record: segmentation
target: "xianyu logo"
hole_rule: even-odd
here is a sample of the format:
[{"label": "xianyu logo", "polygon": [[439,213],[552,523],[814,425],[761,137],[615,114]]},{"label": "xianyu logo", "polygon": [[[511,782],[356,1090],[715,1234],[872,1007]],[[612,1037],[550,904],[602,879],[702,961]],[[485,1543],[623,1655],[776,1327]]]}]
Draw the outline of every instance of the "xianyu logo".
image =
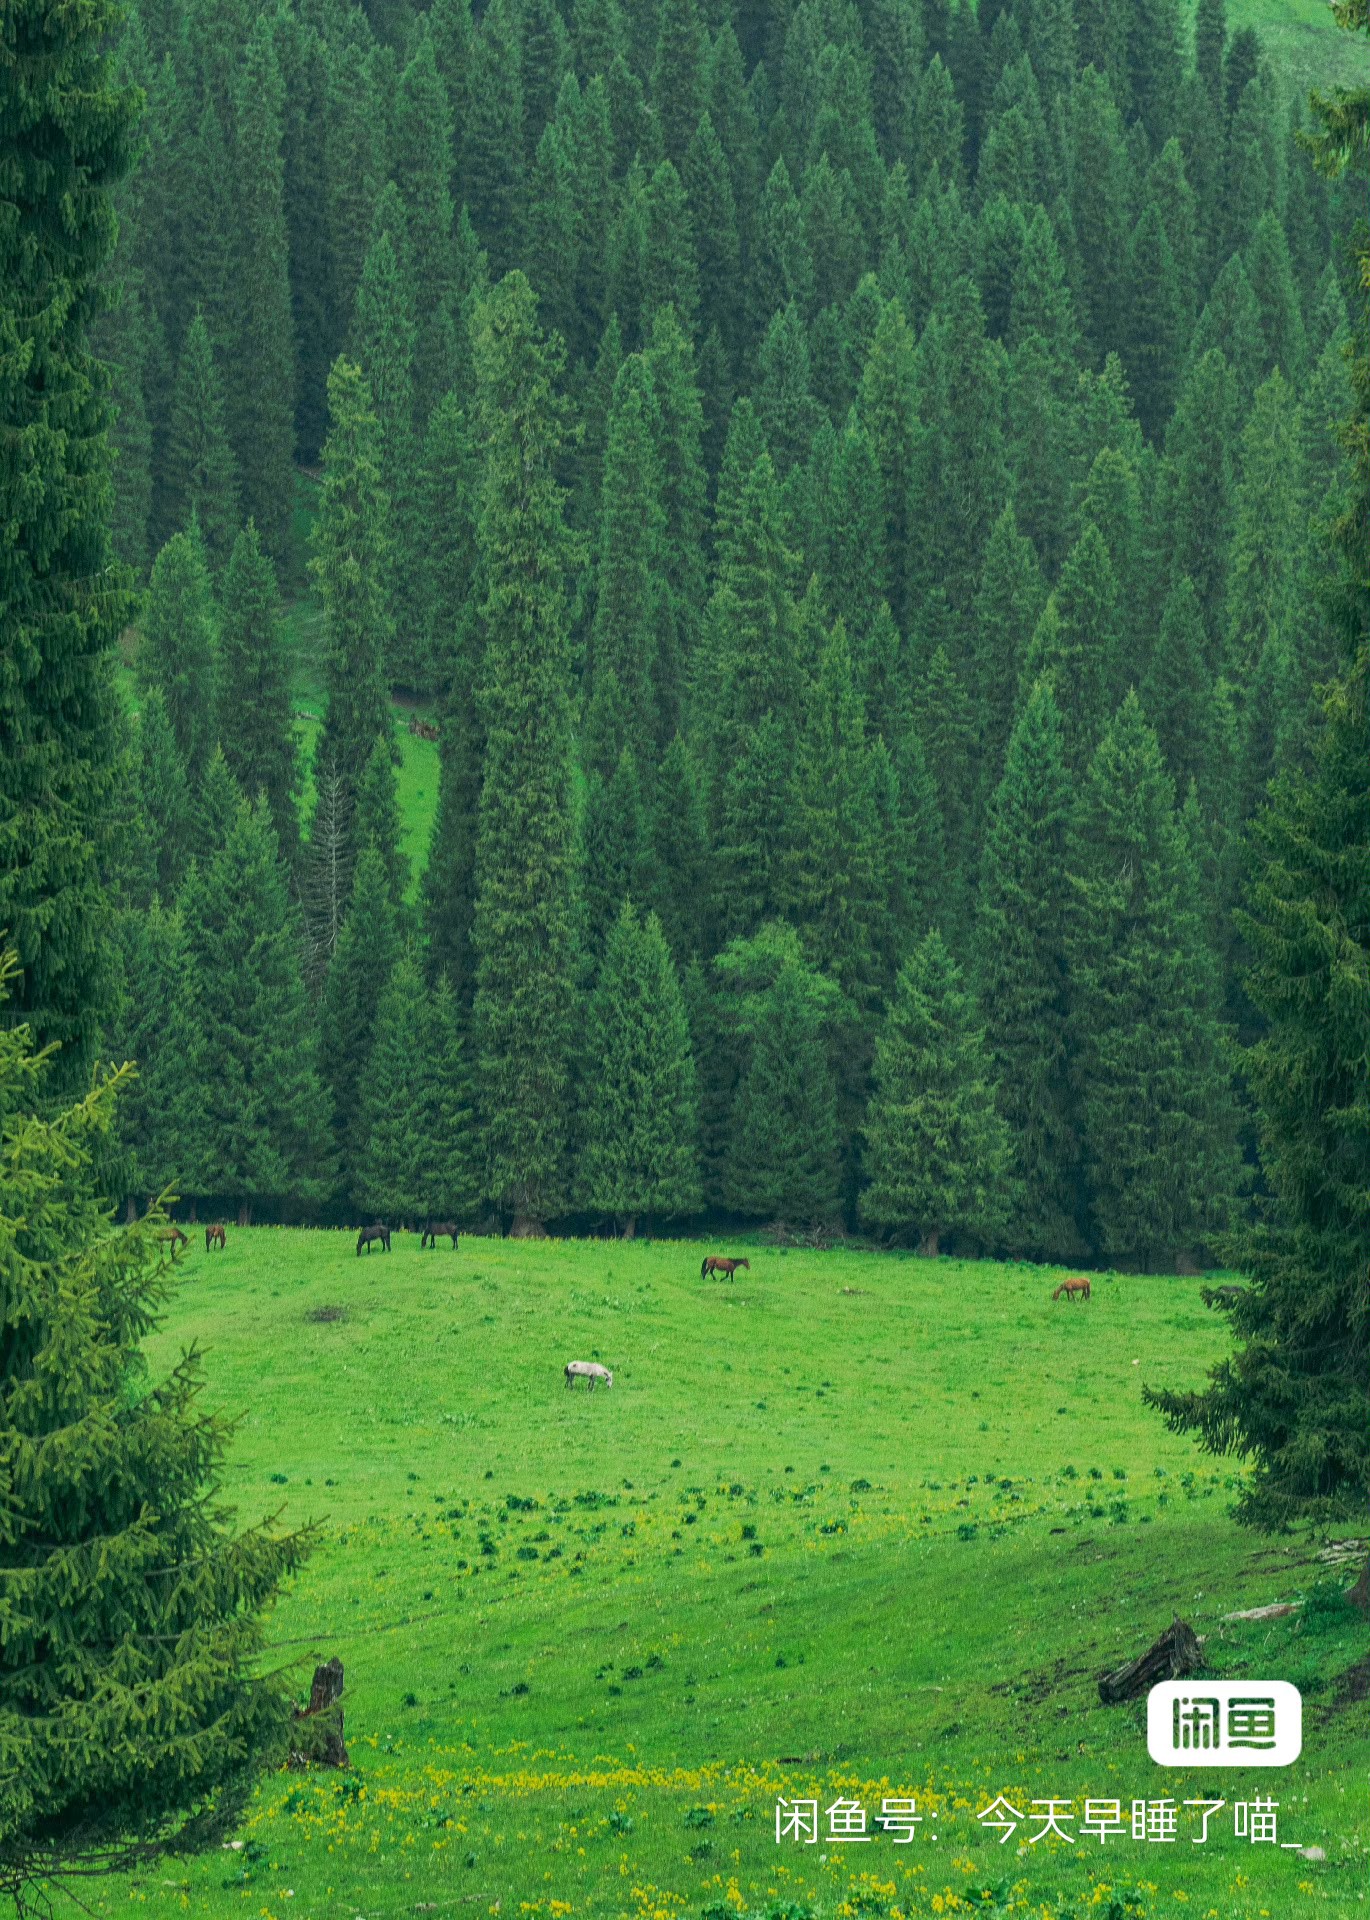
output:
[{"label": "xianyu logo", "polygon": [[1148,1697],[1147,1733],[1150,1758],[1164,1766],[1287,1766],[1298,1758],[1302,1744],[1302,1704],[1299,1690],[1288,1682],[1187,1681],[1166,1681],[1154,1687]]}]

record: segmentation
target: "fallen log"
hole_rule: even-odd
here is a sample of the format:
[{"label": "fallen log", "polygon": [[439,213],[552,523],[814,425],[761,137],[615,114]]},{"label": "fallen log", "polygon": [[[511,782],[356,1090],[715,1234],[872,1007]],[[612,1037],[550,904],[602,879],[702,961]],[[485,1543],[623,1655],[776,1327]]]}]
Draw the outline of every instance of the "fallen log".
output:
[{"label": "fallen log", "polygon": [[343,1663],[336,1657],[315,1668],[308,1706],[293,1708],[289,1766],[296,1771],[313,1765],[346,1768],[350,1763],[343,1735],[343,1712],[341,1701],[344,1688]]},{"label": "fallen log", "polygon": [[1223,1623],[1233,1622],[1270,1620],[1289,1616],[1300,1610],[1302,1602],[1289,1602],[1287,1603],[1273,1603],[1255,1608],[1228,1613],[1222,1617]]},{"label": "fallen log", "polygon": [[1189,1625],[1175,1615],[1170,1627],[1140,1656],[1100,1676],[1098,1683],[1099,1697],[1104,1704],[1114,1704],[1143,1695],[1154,1685],[1164,1680],[1179,1678],[1198,1670],[1202,1664],[1202,1643]]}]

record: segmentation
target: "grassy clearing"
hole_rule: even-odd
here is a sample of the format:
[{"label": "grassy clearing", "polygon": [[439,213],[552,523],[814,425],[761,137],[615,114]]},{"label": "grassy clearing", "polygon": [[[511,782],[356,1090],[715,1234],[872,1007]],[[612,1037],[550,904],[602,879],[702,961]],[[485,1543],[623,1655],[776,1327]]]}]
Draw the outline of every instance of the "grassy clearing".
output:
[{"label": "grassy clearing", "polygon": [[[205,1346],[213,1400],[245,1411],[227,1479],[241,1513],[322,1521],[321,1548],[272,1624],[285,1658],[343,1657],[353,1773],[267,1780],[234,1849],[103,1890],[97,1910],[286,1915],[694,1916],[811,1909],[820,1915],[1202,1915],[1208,1920],[1365,1914],[1370,1710],[1344,1676],[1368,1649],[1355,1615],[1321,1603],[1310,1620],[1222,1627],[1222,1613],[1309,1591],[1322,1571],[1301,1547],[1241,1533],[1227,1515],[1233,1476],[1168,1433],[1140,1404],[1140,1381],[1195,1381],[1224,1343],[1191,1278],[1100,1278],[1089,1306],[1052,1305],[1047,1269],[750,1247],[753,1271],[734,1284],[699,1280],[700,1244],[464,1240],[454,1255],[397,1234],[393,1254],[357,1256],[344,1233],[231,1229],[225,1254],[192,1253],[151,1359],[163,1366],[192,1338]],[[1147,1760],[1141,1711],[1097,1705],[1096,1674],[1146,1644],[1177,1610],[1206,1634],[1219,1672],[1292,1679],[1307,1690],[1305,1757],[1282,1774],[1164,1775]],[[1001,1790],[1023,1811],[1033,1798],[1199,1797],[1227,1799],[1207,1847],[1090,1841],[999,1846],[974,1817]],[[926,1818],[913,1844],[776,1846],[776,1797],[881,1797],[912,1792]],[[1326,1865],[1233,1838],[1230,1805],[1258,1790],[1276,1795],[1285,1837],[1325,1848]],[[564,1361],[599,1357],[616,1372],[613,1392],[565,1391]]]},{"label": "grassy clearing", "polygon": [[1363,38],[1338,30],[1328,0],[1229,0],[1227,15],[1229,32],[1252,27],[1258,32],[1275,67],[1294,92],[1304,95],[1313,89],[1370,82],[1370,49]]}]

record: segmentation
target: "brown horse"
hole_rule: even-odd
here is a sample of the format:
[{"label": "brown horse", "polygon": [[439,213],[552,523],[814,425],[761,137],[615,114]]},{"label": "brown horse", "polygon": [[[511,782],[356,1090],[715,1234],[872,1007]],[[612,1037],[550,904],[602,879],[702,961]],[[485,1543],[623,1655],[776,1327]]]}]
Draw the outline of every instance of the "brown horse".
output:
[{"label": "brown horse", "polygon": [[425,1227],[421,1236],[421,1251],[431,1242],[435,1249],[438,1237],[450,1236],[453,1250],[458,1247],[458,1228],[455,1223],[448,1221],[435,1223],[430,1221]]},{"label": "brown horse", "polygon": [[369,1254],[373,1243],[380,1243],[388,1254],[391,1250],[391,1231],[388,1225],[376,1224],[363,1228],[359,1233],[356,1249],[357,1254],[360,1255],[364,1246]]},{"label": "brown horse", "polygon": [[170,1257],[175,1260],[180,1248],[188,1245],[188,1236],[177,1226],[173,1223],[164,1228],[158,1235],[159,1242],[170,1249]]},{"label": "brown horse", "polygon": [[734,1259],[717,1256],[707,1256],[703,1262],[701,1268],[701,1279],[717,1272],[732,1280],[738,1268],[745,1268],[750,1272],[750,1263],[746,1257]]},{"label": "brown horse", "polygon": [[221,1249],[226,1248],[226,1230],[222,1224],[206,1225],[205,1232],[205,1243],[207,1252],[216,1245]]},{"label": "brown horse", "polygon": [[1088,1302],[1091,1296],[1091,1288],[1089,1279],[1083,1275],[1066,1279],[1052,1294],[1053,1301],[1058,1300],[1063,1293],[1073,1302],[1078,1295]]}]

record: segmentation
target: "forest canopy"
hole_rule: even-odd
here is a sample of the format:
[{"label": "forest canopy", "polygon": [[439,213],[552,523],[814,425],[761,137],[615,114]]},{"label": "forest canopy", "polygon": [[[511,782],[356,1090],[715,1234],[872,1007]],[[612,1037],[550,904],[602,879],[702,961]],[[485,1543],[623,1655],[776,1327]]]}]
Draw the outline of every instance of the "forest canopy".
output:
[{"label": "forest canopy", "polygon": [[[118,69],[145,98],[141,157],[117,192],[120,233],[98,345],[112,372],[114,541],[142,592],[121,741],[127,816],[108,861],[116,967],[100,1045],[143,1066],[126,1111],[121,1184],[140,1200],[163,1186],[285,1218],[319,1210],[665,1222],[706,1211],[1034,1257],[1146,1265],[1202,1255],[1245,1204],[1252,1148],[1232,1044],[1261,1036],[1235,915],[1270,779],[1307,763],[1338,654],[1325,532],[1345,503],[1350,187],[1322,179],[1300,137],[1305,109],[1215,0],[1189,20],[1175,0],[881,0],[432,2],[147,0],[127,12]],[[434,715],[441,781],[423,873],[410,870],[396,781],[396,697]],[[300,609],[316,621],[327,714],[302,756],[291,695]]]}]

